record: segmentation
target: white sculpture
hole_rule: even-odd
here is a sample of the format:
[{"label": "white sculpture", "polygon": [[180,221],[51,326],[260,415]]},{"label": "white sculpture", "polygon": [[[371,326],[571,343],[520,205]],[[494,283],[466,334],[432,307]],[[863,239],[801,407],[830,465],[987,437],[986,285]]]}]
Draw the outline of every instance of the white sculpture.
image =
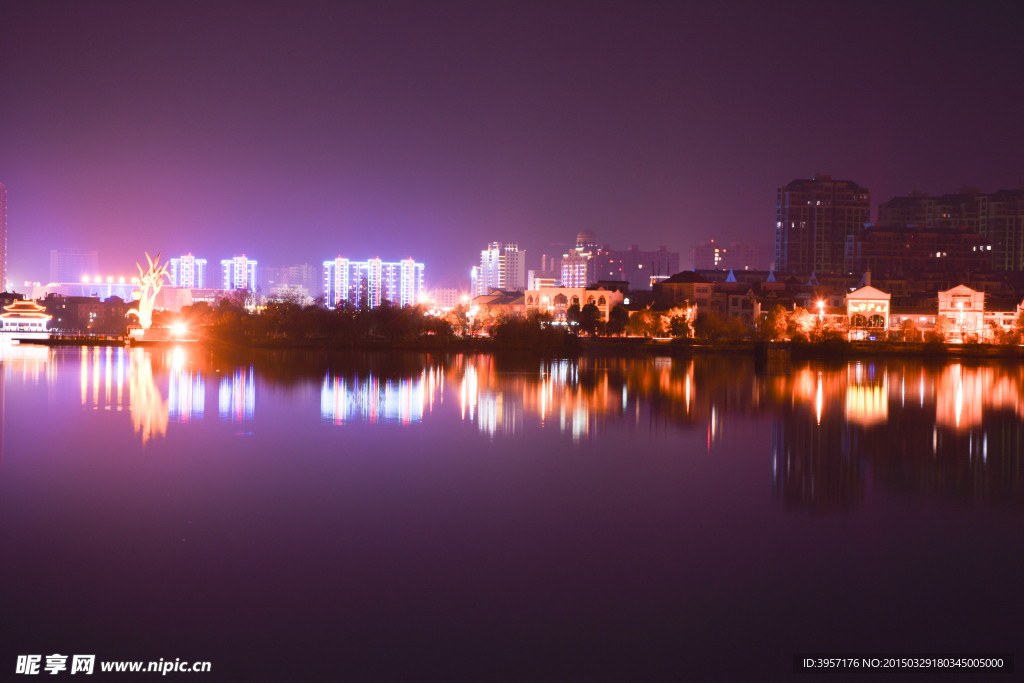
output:
[{"label": "white sculpture", "polygon": [[163,284],[163,277],[169,277],[167,270],[168,265],[159,266],[160,253],[154,262],[149,256],[147,251],[146,256],[149,263],[149,271],[143,272],[141,265],[137,264],[140,273],[139,284],[140,289],[133,293],[133,298],[139,302],[138,309],[128,310],[127,315],[135,314],[143,331],[148,330],[152,325],[152,314],[155,302],[156,296]]}]

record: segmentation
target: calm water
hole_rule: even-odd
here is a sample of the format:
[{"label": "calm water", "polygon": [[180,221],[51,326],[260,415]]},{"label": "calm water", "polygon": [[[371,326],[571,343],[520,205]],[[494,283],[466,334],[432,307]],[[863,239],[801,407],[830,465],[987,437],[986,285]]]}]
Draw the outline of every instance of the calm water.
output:
[{"label": "calm water", "polygon": [[767,680],[790,678],[794,651],[1019,651],[1024,637],[1024,533],[1024,365],[930,365],[901,361],[785,365],[760,371],[743,358],[530,361],[486,356],[364,355],[335,360],[297,355],[220,359],[200,350],[47,349],[1,346],[0,535],[0,668],[8,674],[18,654],[95,653],[99,660],[206,659],[213,667],[203,680]]}]

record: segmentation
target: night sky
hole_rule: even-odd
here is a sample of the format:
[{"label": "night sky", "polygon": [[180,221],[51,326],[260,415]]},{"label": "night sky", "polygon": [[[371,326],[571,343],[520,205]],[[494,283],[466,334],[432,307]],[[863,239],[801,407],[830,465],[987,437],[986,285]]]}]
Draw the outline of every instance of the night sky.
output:
[{"label": "night sky", "polygon": [[172,257],[189,251],[209,260],[216,278],[220,259],[243,253],[265,265],[317,264],[337,256],[394,260],[411,256],[426,263],[426,286],[468,286],[468,272],[488,240],[519,241],[531,269],[586,227],[617,248],[665,244],[684,255],[700,239],[773,241],[775,188],[792,179],[825,172],[870,187],[873,205],[916,188],[941,194],[969,184],[988,191],[1015,187],[1024,176],[1023,3],[608,3],[359,3],[9,2],[0,2],[0,179],[9,192],[9,268],[13,282],[48,279],[48,250],[74,247],[99,250],[102,275],[129,275],[145,249]]}]

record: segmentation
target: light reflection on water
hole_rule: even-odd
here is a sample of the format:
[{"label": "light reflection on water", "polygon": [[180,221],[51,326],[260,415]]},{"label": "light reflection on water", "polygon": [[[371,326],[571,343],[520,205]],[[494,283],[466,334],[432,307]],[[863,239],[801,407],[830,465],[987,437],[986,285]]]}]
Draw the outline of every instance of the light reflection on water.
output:
[{"label": "light reflection on water", "polygon": [[[663,656],[678,660],[678,643],[715,661],[707,680],[759,680],[787,674],[794,643],[869,651],[882,645],[895,651],[1013,650],[1022,602],[1014,582],[1024,567],[1018,548],[1024,499],[1023,367],[1015,364],[929,364],[900,360],[786,364],[757,369],[749,359],[724,357],[527,360],[485,355],[361,354],[215,354],[202,349],[51,349],[0,347],[0,581],[4,619],[16,625],[5,658],[91,637],[88,652],[174,652],[239,670],[238,681],[288,677],[310,651],[339,652],[346,664],[369,652],[366,680],[410,680],[417,675],[379,676],[380,665],[398,644],[426,643],[408,656],[420,675],[424,658],[439,653],[438,679],[462,653],[488,661],[541,661],[551,650],[565,654],[562,678],[579,677],[579,663],[612,653],[622,665],[614,680],[665,678]],[[756,671],[723,671],[738,640],[757,648]],[[548,668],[510,677],[527,680],[551,678]],[[636,675],[636,662],[656,661],[650,675]],[[318,672],[298,679],[327,681],[332,675]]]},{"label": "light reflection on water", "polygon": [[0,347],[3,381],[47,386],[53,410],[71,384],[80,408],[128,415],[117,418],[145,444],[166,437],[170,421],[183,430],[207,420],[207,401],[216,401],[220,423],[258,423],[257,407],[268,388],[276,385],[313,387],[320,404],[302,397],[297,409],[318,415],[324,425],[341,428],[353,423],[414,427],[446,414],[472,426],[488,438],[526,439],[530,430],[545,430],[578,445],[596,444],[607,431],[645,429],[656,439],[669,428],[698,434],[709,453],[726,440],[731,426],[753,420],[769,420],[763,431],[772,433],[770,455],[776,499],[788,505],[813,510],[842,507],[862,499],[870,473],[900,486],[919,486],[923,476],[932,477],[930,486],[960,495],[1019,496],[1024,483],[1020,458],[1024,437],[1024,369],[1017,364],[929,365],[901,360],[782,365],[757,372],[749,361],[722,357],[670,358],[595,358],[519,361],[486,355],[408,356],[399,364],[371,357],[357,368],[343,363],[318,369],[296,362],[294,372],[287,363],[222,363],[200,349],[48,348],[7,344]]}]

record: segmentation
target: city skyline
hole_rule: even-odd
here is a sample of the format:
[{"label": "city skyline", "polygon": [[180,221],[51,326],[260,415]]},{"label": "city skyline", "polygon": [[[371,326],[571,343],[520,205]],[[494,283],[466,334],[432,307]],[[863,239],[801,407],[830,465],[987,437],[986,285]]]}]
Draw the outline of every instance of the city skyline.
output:
[{"label": "city skyline", "polygon": [[[228,254],[237,248],[286,263],[320,262],[315,246],[343,237],[349,253],[370,254],[397,240],[431,267],[432,286],[460,286],[487,240],[511,239],[530,255],[562,253],[577,232],[589,228],[617,246],[642,241],[682,253],[704,239],[760,243],[772,240],[774,189],[782,183],[821,172],[854,179],[882,201],[924,188],[935,194],[954,192],[965,182],[991,191],[1016,185],[1024,144],[1014,135],[1021,94],[1003,83],[1024,64],[1013,31],[1023,10],[1019,4],[987,3],[967,12],[929,5],[882,6],[835,6],[822,13],[816,5],[680,7],[564,4],[544,9],[479,7],[439,14],[412,5],[387,14],[367,5],[191,5],[179,8],[122,4],[64,5],[59,13],[31,3],[12,3],[0,33],[0,58],[13,67],[0,74],[0,91],[19,106],[0,110],[0,179],[9,191],[9,280],[40,280],[49,250],[74,246],[101,251],[104,271],[135,262],[141,252]],[[983,98],[964,98],[954,107],[937,107],[933,97],[953,78],[970,83],[973,91],[1001,93],[998,108]],[[849,65],[844,79],[833,76],[836,62]]]}]

